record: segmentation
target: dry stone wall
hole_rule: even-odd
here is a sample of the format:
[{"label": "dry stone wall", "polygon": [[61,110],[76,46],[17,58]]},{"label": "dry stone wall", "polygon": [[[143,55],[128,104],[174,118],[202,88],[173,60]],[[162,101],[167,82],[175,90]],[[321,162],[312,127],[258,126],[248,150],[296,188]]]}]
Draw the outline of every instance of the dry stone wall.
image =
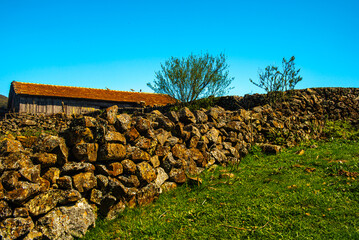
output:
[{"label": "dry stone wall", "polygon": [[[222,107],[214,107],[208,110],[203,109],[194,111],[184,108],[177,112],[172,111],[162,112],[155,110],[146,114],[118,114],[117,106],[110,107],[98,116],[81,116],[66,120],[66,125],[60,135],[42,134],[38,137],[18,136],[8,135],[0,141],[0,234],[3,239],[70,239],[83,236],[90,227],[95,225],[96,217],[101,216],[112,219],[127,207],[146,205],[158,197],[161,192],[173,189],[187,181],[199,183],[197,175],[207,168],[215,164],[238,164],[253,144],[259,144],[265,152],[276,153],[282,148],[277,144],[290,146],[307,139],[320,137],[325,119],[346,119],[357,124],[359,113],[359,93],[357,89],[309,89],[295,92],[290,101],[279,103],[273,107],[262,102],[263,95],[254,95],[252,103],[246,98],[223,97],[221,105],[230,108],[236,104],[235,110],[227,110]],[[244,109],[245,101],[254,107]],[[256,98],[260,104],[255,104]]]}]

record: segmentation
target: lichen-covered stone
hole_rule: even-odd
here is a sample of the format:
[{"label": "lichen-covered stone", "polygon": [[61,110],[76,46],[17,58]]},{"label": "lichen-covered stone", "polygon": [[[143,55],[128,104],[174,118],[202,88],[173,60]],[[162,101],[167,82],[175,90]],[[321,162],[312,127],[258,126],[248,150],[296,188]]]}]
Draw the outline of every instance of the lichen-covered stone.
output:
[{"label": "lichen-covered stone", "polygon": [[23,182],[19,181],[19,184],[16,189],[6,192],[4,199],[8,201],[16,204],[20,204],[24,202],[33,196],[40,192],[41,189],[39,184],[35,183]]},{"label": "lichen-covered stone", "polygon": [[167,146],[157,145],[156,151],[155,151],[154,155],[159,156],[157,157],[161,158],[167,155],[170,151],[171,147],[169,146]]},{"label": "lichen-covered stone", "polygon": [[281,147],[277,145],[269,144],[261,144],[260,146],[263,152],[266,153],[273,154],[277,154],[281,151]]},{"label": "lichen-covered stone", "polygon": [[6,201],[2,200],[0,202],[0,220],[12,216],[12,210]]},{"label": "lichen-covered stone", "polygon": [[35,136],[18,136],[17,135],[16,140],[19,141],[24,148],[32,148],[37,141],[37,137]]},{"label": "lichen-covered stone", "polygon": [[121,163],[118,162],[114,162],[108,165],[108,174],[111,176],[117,176],[123,173],[123,167]]},{"label": "lichen-covered stone", "polygon": [[205,167],[206,163],[206,160],[204,156],[200,150],[196,148],[191,148],[190,150],[189,148],[189,153],[190,159],[191,159],[196,162],[197,166],[201,167]]},{"label": "lichen-covered stone", "polygon": [[155,148],[157,144],[157,141],[152,139],[149,139],[144,137],[140,137],[136,142],[136,147],[139,147],[140,149],[147,150],[147,151],[152,149],[156,149]]},{"label": "lichen-covered stone", "polygon": [[105,112],[106,119],[108,122],[108,123],[112,125],[116,123],[117,118],[116,117],[118,111],[118,107],[119,106],[116,105],[112,106],[106,109]]},{"label": "lichen-covered stone", "polygon": [[80,173],[74,176],[73,177],[73,182],[74,186],[80,193],[85,192],[92,189],[92,188],[96,187],[97,183],[97,180],[93,172],[87,172],[83,173]]},{"label": "lichen-covered stone", "polygon": [[74,189],[69,189],[71,190],[66,190],[61,192],[61,196],[58,201],[60,205],[65,205],[69,203],[73,203],[76,202],[81,199],[82,195],[81,197],[81,193]]},{"label": "lichen-covered stone", "polygon": [[14,210],[13,217],[17,218],[18,217],[22,217],[26,218],[29,217],[29,213],[27,209],[28,208],[22,207],[18,207],[20,208],[17,208]]},{"label": "lichen-covered stone", "polygon": [[8,138],[4,138],[0,143],[0,153],[7,154],[12,153],[19,152],[23,150],[23,148],[20,142],[14,139]]},{"label": "lichen-covered stone", "polygon": [[172,153],[175,158],[180,159],[188,159],[189,156],[188,155],[187,149],[184,145],[180,144],[176,144],[171,150]]},{"label": "lichen-covered stone", "polygon": [[29,232],[23,240],[41,240],[43,239],[43,235],[42,233],[35,230],[33,230]]},{"label": "lichen-covered stone", "polygon": [[42,165],[44,167],[54,166],[57,162],[57,155],[52,153],[38,153],[34,156],[34,160],[38,163]]},{"label": "lichen-covered stone", "polygon": [[46,238],[51,239],[73,239],[74,236],[78,238],[83,237],[89,227],[95,225],[95,215],[92,208],[85,199],[81,199],[73,206],[60,207],[56,208],[48,213],[44,216],[39,219],[37,223],[37,230],[41,232]]},{"label": "lichen-covered stone", "polygon": [[163,192],[167,192],[169,191],[177,188],[177,184],[174,182],[165,182],[161,185],[161,189]]},{"label": "lichen-covered stone", "polygon": [[103,175],[96,175],[97,182],[97,186],[100,190],[104,191],[107,188],[108,184],[109,181],[107,177]]},{"label": "lichen-covered stone", "polygon": [[198,123],[206,123],[208,121],[208,117],[205,112],[200,110],[196,110],[194,114],[195,114],[197,124]]},{"label": "lichen-covered stone", "polygon": [[42,177],[47,180],[51,182],[51,184],[55,184],[57,179],[60,177],[60,169],[53,167],[50,168],[46,171]]},{"label": "lichen-covered stone", "polygon": [[156,174],[155,170],[149,163],[145,162],[140,162],[142,163],[137,164],[137,170],[139,178],[144,181],[148,183],[149,183],[156,179]]},{"label": "lichen-covered stone", "polygon": [[210,119],[213,120],[217,120],[225,114],[225,110],[223,108],[219,107],[213,107],[207,112],[209,113],[207,113]]},{"label": "lichen-covered stone", "polygon": [[150,159],[150,161],[153,167],[156,168],[160,166],[160,161],[158,156],[156,154],[154,157],[153,155]]},{"label": "lichen-covered stone", "polygon": [[173,156],[171,151],[163,158],[161,166],[163,167],[166,172],[170,172],[173,167],[177,167],[180,168],[182,166],[180,161],[176,161]]},{"label": "lichen-covered stone", "polygon": [[135,174],[136,172],[136,164],[132,161],[128,159],[121,161],[121,163],[123,167],[124,172],[130,174]]},{"label": "lichen-covered stone", "polygon": [[77,123],[76,119],[75,121],[73,121],[70,128],[70,132],[68,134],[68,140],[71,146],[79,143],[88,142],[93,142],[94,138],[94,135],[90,128],[81,126],[82,125],[75,124]]},{"label": "lichen-covered stone", "polygon": [[128,130],[130,128],[131,124],[131,116],[130,116],[127,114],[121,114],[116,116],[116,123],[115,125],[118,130],[123,132]]},{"label": "lichen-covered stone", "polygon": [[94,162],[97,160],[98,150],[98,144],[96,143],[78,143],[73,147],[72,151],[74,155],[77,160],[83,162],[83,161]]},{"label": "lichen-covered stone", "polygon": [[68,162],[62,166],[62,171],[61,169],[62,174],[66,174],[67,175],[80,172],[92,172],[95,170],[95,166],[93,164],[84,162]]},{"label": "lichen-covered stone", "polygon": [[19,183],[18,179],[19,179],[21,175],[16,171],[5,171],[0,178],[1,180],[2,186],[7,190],[12,190],[18,187]]},{"label": "lichen-covered stone", "polygon": [[168,138],[172,136],[172,134],[171,133],[166,131],[162,129],[159,129],[155,131],[155,135],[157,140],[159,144],[163,146],[166,142]]},{"label": "lichen-covered stone", "polygon": [[113,160],[122,160],[126,155],[126,148],[124,145],[116,143],[106,143],[100,147],[100,160],[106,160],[104,161]]},{"label": "lichen-covered stone", "polygon": [[40,188],[40,192],[44,192],[48,190],[49,189],[51,185],[50,181],[47,180],[41,177],[39,177],[38,179],[37,177],[36,183],[39,184]]},{"label": "lichen-covered stone", "polygon": [[224,153],[218,149],[216,148],[215,148],[211,150],[210,154],[210,158],[212,161],[213,159],[215,163],[219,163],[222,164],[226,163],[226,159],[227,159]]},{"label": "lichen-covered stone", "polygon": [[31,160],[30,159],[29,155],[19,152],[14,152],[16,153],[12,153],[2,159],[1,160],[2,169],[5,170],[19,170],[19,169],[33,166],[33,164]]},{"label": "lichen-covered stone", "polygon": [[105,136],[105,138],[104,136],[105,141],[113,143],[117,143],[126,144],[126,139],[121,133],[113,131],[108,131]]},{"label": "lichen-covered stone", "polygon": [[205,136],[206,136],[209,141],[209,143],[214,144],[216,144],[217,143],[219,139],[220,131],[215,128],[211,128],[206,134]]},{"label": "lichen-covered stone", "polygon": [[166,130],[170,131],[174,128],[175,124],[167,117],[162,115],[157,117],[157,122],[159,123],[159,127],[160,127]]},{"label": "lichen-covered stone", "polygon": [[180,110],[178,113],[180,122],[181,120],[182,122],[187,124],[196,123],[196,118],[194,114],[186,107],[185,107],[181,109]]},{"label": "lichen-covered stone", "polygon": [[35,150],[39,152],[44,152],[57,154],[57,163],[61,164],[61,165],[67,162],[68,156],[68,149],[65,142],[65,139],[61,138],[61,137],[44,134],[41,134],[39,138],[37,145],[35,146]]},{"label": "lichen-covered stone", "polygon": [[144,187],[139,190],[136,196],[137,200],[137,204],[140,206],[144,206],[154,201],[153,200],[157,198],[160,192],[160,188],[158,188],[155,184],[151,183]]},{"label": "lichen-covered stone", "polygon": [[135,125],[136,130],[141,133],[146,133],[151,127],[151,121],[147,119],[142,117],[138,117],[136,120]]},{"label": "lichen-covered stone", "polygon": [[120,201],[118,202],[111,207],[108,211],[106,215],[106,219],[111,220],[115,219],[117,216],[119,214],[125,210],[126,206],[124,202],[122,201]]},{"label": "lichen-covered stone", "polygon": [[103,195],[101,191],[97,189],[92,189],[90,196],[90,201],[96,204],[100,205],[103,198]]},{"label": "lichen-covered stone", "polygon": [[138,131],[137,132],[136,128],[132,127],[129,131],[127,131],[125,135],[127,140],[130,142],[134,142],[139,136],[140,138],[140,135]]},{"label": "lichen-covered stone", "polygon": [[18,217],[20,218],[8,218],[0,223],[0,235],[4,240],[8,240],[17,239],[25,235],[29,232],[34,228],[34,224],[31,218],[30,217],[26,218],[22,218]]},{"label": "lichen-covered stone", "polygon": [[127,177],[123,176],[118,176],[118,179],[127,187],[132,188],[130,187],[134,187],[136,188],[140,186],[140,182],[137,176],[135,175],[131,175]]},{"label": "lichen-covered stone", "polygon": [[157,168],[156,169],[157,176],[155,181],[156,182],[154,182],[157,187],[161,187],[161,186],[165,181],[169,179],[169,177],[163,168],[159,167]]},{"label": "lichen-covered stone", "polygon": [[180,169],[172,168],[172,169],[169,174],[170,180],[177,183],[182,183],[186,182],[186,176],[184,170]]},{"label": "lichen-covered stone", "polygon": [[109,194],[105,196],[104,196],[102,200],[100,205],[99,210],[100,215],[107,217],[107,214],[113,205],[116,203],[117,199],[116,197]]},{"label": "lichen-covered stone", "polygon": [[241,123],[238,121],[231,121],[226,124],[226,128],[228,131],[232,131],[239,132],[241,129]]},{"label": "lichen-covered stone", "polygon": [[149,154],[145,151],[142,150],[138,148],[134,150],[131,155],[131,159],[135,162],[146,161],[150,161],[150,157],[151,158]]},{"label": "lichen-covered stone", "polygon": [[165,114],[169,119],[175,123],[179,122],[179,118],[177,113],[175,111],[171,111]]},{"label": "lichen-covered stone", "polygon": [[69,176],[63,176],[56,179],[56,184],[57,184],[59,188],[64,189],[72,189],[72,178]]},{"label": "lichen-covered stone", "polygon": [[40,165],[36,165],[29,167],[25,168],[21,168],[19,171],[22,177],[23,177],[29,181],[32,182],[36,182],[39,177],[40,177],[41,169],[41,165],[39,164]]},{"label": "lichen-covered stone", "polygon": [[57,204],[61,199],[63,190],[56,189],[52,189],[48,191],[40,194],[34,197],[34,198],[30,200],[24,205],[29,211],[32,216],[36,216],[44,214],[55,208]]}]

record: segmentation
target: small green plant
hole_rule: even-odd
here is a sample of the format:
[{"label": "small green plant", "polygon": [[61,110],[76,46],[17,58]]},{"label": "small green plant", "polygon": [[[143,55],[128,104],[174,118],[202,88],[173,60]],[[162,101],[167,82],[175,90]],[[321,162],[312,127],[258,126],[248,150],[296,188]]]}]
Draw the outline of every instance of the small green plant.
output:
[{"label": "small green plant", "polygon": [[172,106],[170,110],[173,111],[177,111],[181,109],[183,107],[187,107],[192,111],[198,110],[202,108],[207,109],[216,106],[218,98],[213,96],[210,96],[206,98],[199,99],[190,103],[180,102]]},{"label": "small green plant", "polygon": [[275,100],[280,100],[284,98],[284,92],[289,90],[293,90],[298,82],[302,81],[302,77],[299,75],[300,69],[296,71],[294,62],[295,58],[293,55],[288,62],[284,57],[282,63],[282,70],[281,72],[277,66],[271,65],[267,66],[263,72],[259,72],[259,80],[260,81],[256,82],[251,79],[250,78],[250,82],[259,87],[263,89],[267,92],[269,99],[273,104]]},{"label": "small green plant", "polygon": [[323,129],[323,136],[328,139],[335,138],[340,138],[348,140],[359,140],[359,128],[354,126],[347,121],[343,121],[339,120],[341,121],[327,121]]}]

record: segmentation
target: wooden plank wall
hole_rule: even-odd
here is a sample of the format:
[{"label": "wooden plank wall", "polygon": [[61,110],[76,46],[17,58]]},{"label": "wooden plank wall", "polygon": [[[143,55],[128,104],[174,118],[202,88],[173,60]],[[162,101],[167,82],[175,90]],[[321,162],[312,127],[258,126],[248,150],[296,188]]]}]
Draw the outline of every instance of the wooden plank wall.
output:
[{"label": "wooden plank wall", "polygon": [[99,101],[92,100],[74,99],[66,99],[46,97],[24,96],[15,96],[19,99],[19,104],[18,111],[21,113],[39,114],[40,113],[46,114],[65,113],[69,115],[74,114],[83,114],[106,108],[115,105],[124,108],[138,107],[138,104],[134,103],[122,103]]}]

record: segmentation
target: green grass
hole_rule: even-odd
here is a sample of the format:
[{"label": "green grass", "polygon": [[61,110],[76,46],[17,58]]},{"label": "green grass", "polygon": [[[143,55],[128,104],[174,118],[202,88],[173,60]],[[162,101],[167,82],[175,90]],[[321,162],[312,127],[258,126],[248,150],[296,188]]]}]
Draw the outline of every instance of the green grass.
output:
[{"label": "green grass", "polygon": [[[134,209],[127,209],[116,219],[112,221],[99,220],[96,227],[88,232],[84,239],[359,239],[359,184],[358,180],[359,164],[359,143],[354,141],[334,140],[335,141],[315,143],[319,148],[299,147],[285,150],[279,155],[265,155],[255,148],[238,166],[220,167],[213,169],[202,174],[203,184],[199,186],[193,186],[183,185],[176,190],[168,193],[162,194],[156,202],[148,206]],[[233,177],[227,178],[228,173],[232,173]],[[297,153],[304,148],[304,154]]]}]

